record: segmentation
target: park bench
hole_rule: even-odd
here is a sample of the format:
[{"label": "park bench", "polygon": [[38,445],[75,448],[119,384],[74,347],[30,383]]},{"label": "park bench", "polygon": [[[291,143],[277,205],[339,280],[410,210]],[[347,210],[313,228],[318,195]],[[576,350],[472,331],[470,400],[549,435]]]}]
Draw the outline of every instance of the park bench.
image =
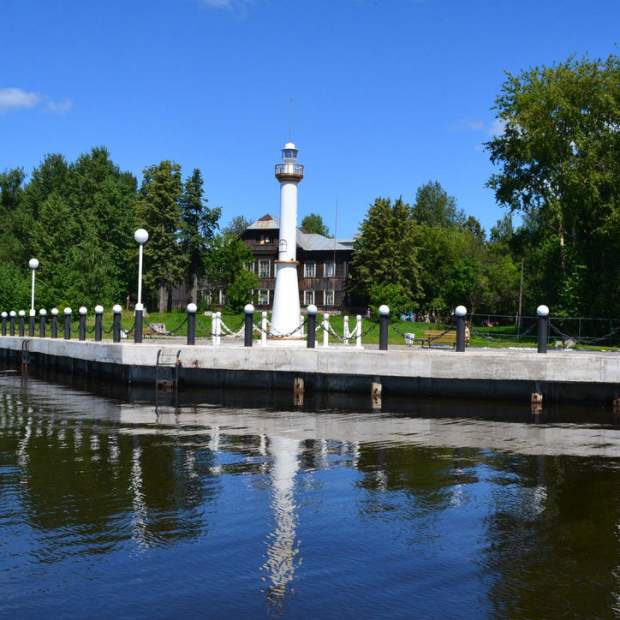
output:
[{"label": "park bench", "polygon": [[[448,345],[456,347],[456,330],[426,330],[424,333],[424,337],[421,345],[430,347],[433,345]],[[466,330],[466,343],[469,343],[469,337],[468,330]]]},{"label": "park bench", "polygon": [[166,325],[162,323],[149,323],[145,331],[145,336],[166,336],[170,334],[166,329]]}]

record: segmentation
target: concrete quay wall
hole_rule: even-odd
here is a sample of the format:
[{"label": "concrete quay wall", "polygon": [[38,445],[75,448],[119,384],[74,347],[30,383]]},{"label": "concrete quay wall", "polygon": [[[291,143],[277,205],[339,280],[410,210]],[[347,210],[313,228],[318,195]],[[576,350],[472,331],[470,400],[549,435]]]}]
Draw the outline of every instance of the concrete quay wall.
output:
[{"label": "concrete quay wall", "polygon": [[179,351],[179,384],[228,387],[291,389],[296,377],[304,378],[306,390],[329,391],[367,391],[373,381],[383,384],[384,393],[411,396],[417,394],[426,395],[522,399],[537,391],[552,401],[585,400],[605,402],[620,396],[620,354],[612,353],[551,352],[543,355],[532,351],[475,349],[462,353],[446,350],[394,349],[386,352],[338,346],[312,349],[273,343],[246,348],[236,344],[190,346],[165,342],[147,342],[142,344],[81,341],[44,338],[0,337],[0,355],[20,363],[23,348],[27,350],[27,362],[34,367],[59,369],[78,375],[89,375],[132,383],[149,383],[155,380],[158,351],[165,366],[157,369],[159,379],[172,378],[174,360]]}]

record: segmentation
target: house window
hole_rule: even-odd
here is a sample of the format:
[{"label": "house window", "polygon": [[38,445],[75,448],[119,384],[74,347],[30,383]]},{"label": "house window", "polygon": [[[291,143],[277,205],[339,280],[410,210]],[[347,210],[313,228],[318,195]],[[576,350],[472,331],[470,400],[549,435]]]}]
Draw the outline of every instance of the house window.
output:
[{"label": "house window", "polygon": [[328,262],[324,263],[324,277],[328,278],[332,278],[335,277],[336,273],[336,267],[335,262],[331,261],[332,262]]},{"label": "house window", "polygon": [[259,243],[262,245],[269,244],[271,243],[271,238],[267,235],[261,235]]},{"label": "house window", "polygon": [[251,272],[255,272],[255,263],[252,259],[252,261],[249,261],[246,265],[246,269]]},{"label": "house window", "polygon": [[269,278],[271,270],[270,269],[270,260],[266,259],[260,259],[258,262],[258,276],[261,278]]},{"label": "house window", "polygon": [[260,306],[267,306],[269,305],[270,295],[270,291],[267,289],[259,289],[257,299],[259,307]]},{"label": "house window", "polygon": [[324,306],[333,306],[334,304],[334,299],[335,297],[334,290],[325,290],[324,293]]},{"label": "house window", "polygon": [[305,290],[303,294],[304,300],[304,305],[307,306],[315,303],[315,291],[313,290]]},{"label": "house window", "polygon": [[[307,278],[315,278],[316,276],[316,264],[314,261],[304,262],[304,277]],[[311,302],[309,303],[313,303],[315,302]]]}]

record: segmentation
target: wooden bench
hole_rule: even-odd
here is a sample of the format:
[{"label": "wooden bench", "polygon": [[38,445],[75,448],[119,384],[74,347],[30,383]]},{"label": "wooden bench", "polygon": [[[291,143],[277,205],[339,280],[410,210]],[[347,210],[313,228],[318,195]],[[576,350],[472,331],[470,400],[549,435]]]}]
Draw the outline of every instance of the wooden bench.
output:
[{"label": "wooden bench", "polygon": [[[456,330],[428,330],[424,331],[424,337],[422,343],[430,348],[433,345],[448,345],[456,347]],[[469,343],[469,329],[466,329],[465,334],[465,339],[466,343]]]},{"label": "wooden bench", "polygon": [[166,336],[170,334],[166,329],[166,325],[162,323],[149,323],[147,327],[144,332],[144,336]]}]

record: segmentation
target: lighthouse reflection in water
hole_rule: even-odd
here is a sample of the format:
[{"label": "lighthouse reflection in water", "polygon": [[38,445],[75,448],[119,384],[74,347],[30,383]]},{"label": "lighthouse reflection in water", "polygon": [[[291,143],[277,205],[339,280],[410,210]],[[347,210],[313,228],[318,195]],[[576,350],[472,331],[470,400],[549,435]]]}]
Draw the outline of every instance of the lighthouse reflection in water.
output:
[{"label": "lighthouse reflection in water", "polygon": [[207,404],[170,408],[117,401],[41,381],[0,376],[0,562],[3,584],[0,617],[284,617],[521,618],[610,617],[617,613],[620,507],[620,434],[613,420],[589,411],[587,424],[441,417],[229,408]]}]

